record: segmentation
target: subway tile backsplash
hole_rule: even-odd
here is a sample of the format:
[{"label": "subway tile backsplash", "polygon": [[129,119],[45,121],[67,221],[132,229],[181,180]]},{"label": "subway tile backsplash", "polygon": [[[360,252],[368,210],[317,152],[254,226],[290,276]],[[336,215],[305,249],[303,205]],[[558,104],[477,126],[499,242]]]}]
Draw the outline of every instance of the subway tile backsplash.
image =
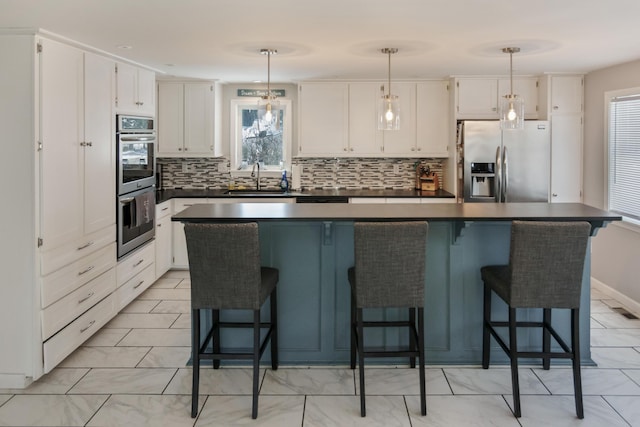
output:
[{"label": "subway tile backsplash", "polygon": [[[415,166],[417,162],[428,164],[439,177],[440,187],[443,188],[443,165],[441,159],[356,158],[306,158],[294,160],[293,164],[301,167],[301,184],[303,189],[413,189],[415,182]],[[157,163],[162,171],[162,187],[166,189],[181,188],[187,189],[218,188],[227,188],[230,182],[230,172],[218,172],[219,165],[227,166],[228,162],[227,158],[158,158]],[[261,182],[263,187],[278,187],[279,177],[262,177]],[[254,184],[253,178],[245,177],[233,177],[233,184],[249,186]]]}]

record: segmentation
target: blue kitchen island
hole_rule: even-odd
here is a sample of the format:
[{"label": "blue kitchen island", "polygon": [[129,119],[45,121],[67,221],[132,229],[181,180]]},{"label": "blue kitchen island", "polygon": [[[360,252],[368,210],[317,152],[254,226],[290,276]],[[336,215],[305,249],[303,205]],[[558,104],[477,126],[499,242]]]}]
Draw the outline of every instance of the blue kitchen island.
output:
[{"label": "blue kitchen island", "polygon": [[[581,220],[591,222],[593,235],[610,221],[620,220],[621,216],[580,204],[517,203],[507,204],[325,204],[240,203],[236,204],[196,204],[174,216],[172,221],[191,222],[238,222],[255,221],[259,223],[263,264],[280,269],[278,289],[280,363],[306,365],[349,364],[349,320],[350,292],[346,270],[353,265],[353,221],[427,220],[429,224],[425,289],[426,360],[428,364],[480,364],[482,332],[482,284],[479,267],[492,264],[506,264],[508,260],[511,220],[560,221]],[[586,365],[592,364],[590,353],[590,256],[587,250],[583,282],[580,333],[582,362]],[[367,336],[368,343],[387,347],[400,347],[408,343],[408,336],[398,332],[373,330]],[[233,330],[222,336],[223,347],[246,346],[251,342],[250,332]],[[391,309],[369,310],[369,316],[393,320],[406,316],[405,310]],[[554,324],[563,336],[569,332],[568,312],[554,310]],[[539,344],[541,335],[522,330],[518,341],[522,348]],[[539,319],[541,310],[520,311],[519,318]],[[496,298],[493,308],[494,312],[506,314],[506,307]],[[507,360],[503,351],[495,351],[491,359],[497,362]],[[244,320],[243,312],[227,319]],[[266,320],[268,304],[262,309]]]}]

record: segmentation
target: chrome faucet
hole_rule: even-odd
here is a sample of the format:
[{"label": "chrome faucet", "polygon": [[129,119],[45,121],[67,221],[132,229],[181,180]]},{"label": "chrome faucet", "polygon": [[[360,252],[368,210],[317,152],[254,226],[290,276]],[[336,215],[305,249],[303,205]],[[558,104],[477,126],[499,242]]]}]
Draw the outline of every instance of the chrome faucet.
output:
[{"label": "chrome faucet", "polygon": [[[260,191],[260,166],[259,162],[256,162],[253,166],[252,170],[251,175],[252,178],[256,178],[256,190],[259,191]],[[257,165],[257,175],[256,175],[255,171]]]}]

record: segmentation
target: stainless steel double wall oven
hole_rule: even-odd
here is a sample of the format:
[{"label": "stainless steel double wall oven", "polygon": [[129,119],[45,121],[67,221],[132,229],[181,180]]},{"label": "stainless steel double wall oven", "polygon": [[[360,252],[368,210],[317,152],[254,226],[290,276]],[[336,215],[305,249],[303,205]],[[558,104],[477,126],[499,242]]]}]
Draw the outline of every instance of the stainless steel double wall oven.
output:
[{"label": "stainless steel double wall oven", "polygon": [[155,145],[156,138],[155,120],[149,117],[118,115],[116,122],[118,198],[117,205],[118,245],[117,254],[120,258],[153,238],[155,234]]}]

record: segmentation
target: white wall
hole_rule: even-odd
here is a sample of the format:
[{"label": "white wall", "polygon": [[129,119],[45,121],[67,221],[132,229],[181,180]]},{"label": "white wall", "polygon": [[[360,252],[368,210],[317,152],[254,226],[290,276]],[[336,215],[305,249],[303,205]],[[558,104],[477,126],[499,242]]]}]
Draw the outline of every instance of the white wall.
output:
[{"label": "white wall", "polygon": [[[584,203],[604,209],[606,178],[604,174],[606,158],[605,119],[605,108],[604,93],[608,91],[636,87],[640,87],[640,60],[635,61],[591,72],[585,78],[584,165]],[[592,277],[602,284],[640,304],[640,243],[640,228],[632,229],[623,227],[614,223],[599,231],[592,243]]]}]

